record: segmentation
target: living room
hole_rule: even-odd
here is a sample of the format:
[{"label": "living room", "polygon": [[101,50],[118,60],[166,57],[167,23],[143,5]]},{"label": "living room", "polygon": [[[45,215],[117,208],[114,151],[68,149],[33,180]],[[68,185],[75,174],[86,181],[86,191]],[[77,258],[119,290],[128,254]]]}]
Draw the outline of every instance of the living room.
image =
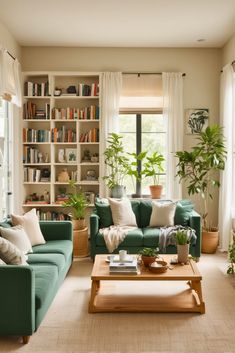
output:
[{"label": "living room", "polygon": [[[0,351],[5,352],[199,352],[235,352],[234,327],[234,276],[226,273],[229,266],[229,246],[232,242],[234,201],[232,197],[234,186],[234,141],[233,110],[234,98],[231,93],[235,83],[233,71],[235,53],[234,0],[196,1],[177,0],[167,4],[162,0],[128,1],[59,1],[0,0],[0,78],[1,105],[0,112],[0,160],[1,200],[0,204],[1,226],[13,213],[12,222],[17,228],[25,222],[24,216],[35,208],[37,216],[32,217],[35,227],[27,230],[35,234],[28,245],[28,265],[0,265],[1,290],[0,321]],[[117,286],[113,277],[109,282],[101,280],[101,295],[104,286],[109,297],[125,293],[128,305],[119,313],[122,302],[105,312],[90,304],[98,298],[100,276],[98,262],[94,264],[95,255],[108,258],[108,245],[96,230],[96,217],[93,213],[95,198],[100,195],[107,222],[107,199],[111,192],[103,177],[110,179],[104,153],[108,146],[109,133],[121,134],[128,165],[134,160],[127,153],[153,152],[158,146],[164,157],[163,171],[159,174],[164,188],[160,203],[171,200],[176,206],[179,199],[188,200],[193,204],[195,214],[187,222],[196,231],[197,243],[190,247],[192,268],[195,272],[195,281],[187,274],[196,298],[192,308],[175,309],[179,281],[173,281],[174,264],[168,264],[167,273],[148,276],[149,281],[119,281]],[[215,180],[208,209],[204,211],[203,190],[189,192],[187,179],[178,180],[176,174],[179,169],[174,154],[178,151],[192,151],[207,126],[211,128],[220,125],[225,153],[224,160],[212,170],[211,180]],[[149,219],[144,226],[142,215],[149,212],[147,202],[151,202],[148,178],[125,177],[127,200],[140,208],[138,212],[132,207],[135,217],[134,222],[138,229],[148,228]],[[72,230],[68,217],[68,208],[63,207],[74,187],[70,180],[75,180],[75,187],[86,196],[85,225],[82,230]],[[174,124],[167,125],[166,89],[168,73],[170,81],[177,74],[178,85],[174,103],[180,101]],[[210,227],[219,228],[213,252],[203,251],[204,241],[201,230],[206,216]],[[5,84],[7,75],[3,70],[4,54],[11,67],[17,68],[21,82],[12,94]],[[200,132],[193,133],[188,123],[189,115],[201,112],[206,115],[205,124]],[[134,242],[127,239],[114,250],[135,254],[143,248],[137,235]],[[34,130],[51,132],[48,140],[28,138],[28,132]],[[158,291],[169,303],[161,302],[165,312],[160,312],[154,296]],[[88,117],[61,118],[62,109],[69,109],[69,114],[88,114]],[[175,260],[177,252],[176,246],[172,244],[164,259]],[[39,293],[35,300],[33,284],[36,264],[40,269],[35,278]],[[93,93],[78,94],[80,85],[89,86]],[[71,138],[60,140],[59,131],[71,131]],[[145,118],[153,122],[152,127],[145,131]],[[153,281],[154,276],[168,276],[166,281]],[[18,269],[28,266],[27,274],[18,275]],[[140,301],[149,291],[148,304]],[[37,162],[29,158],[37,149]],[[141,165],[144,172],[144,161],[137,161],[135,167]],[[49,246],[48,254],[44,254],[43,246]],[[152,238],[148,236],[149,246],[153,249]],[[146,100],[154,95],[153,105]],[[117,100],[118,104],[112,106],[107,103]],[[56,275],[55,262],[60,267]],[[33,288],[31,293],[26,293],[28,287]],[[49,250],[55,246],[52,257]],[[115,88],[116,96],[110,96]],[[178,304],[184,306],[183,298]]]}]

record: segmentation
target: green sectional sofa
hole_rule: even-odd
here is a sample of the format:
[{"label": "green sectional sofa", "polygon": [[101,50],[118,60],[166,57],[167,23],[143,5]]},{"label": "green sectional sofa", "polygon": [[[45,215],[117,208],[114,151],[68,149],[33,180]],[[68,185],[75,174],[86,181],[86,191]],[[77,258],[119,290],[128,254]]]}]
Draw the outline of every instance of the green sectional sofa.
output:
[{"label": "green sectional sofa", "polygon": [[[132,231],[127,234],[124,240],[115,251],[116,253],[122,249],[126,249],[129,253],[134,254],[138,252],[145,247],[156,248],[158,245],[160,230],[159,228],[150,228],[149,224],[152,211],[152,200],[131,200],[132,208],[136,218],[138,229]],[[112,215],[110,207],[107,203],[97,202],[96,207],[90,217],[90,229],[91,251],[91,256],[93,260],[96,254],[104,254],[108,253],[103,236],[99,231],[100,228],[107,227],[113,224]],[[175,215],[175,225],[188,226],[195,229],[197,238],[196,243],[190,245],[190,254],[198,259],[201,254],[201,218],[199,214],[193,210],[193,204],[188,200],[181,200],[177,205]],[[166,249],[166,253],[172,254],[176,253],[176,247],[170,244]]]},{"label": "green sectional sofa", "polygon": [[[33,253],[28,254],[28,261],[29,266],[24,266],[4,265],[0,266],[0,281],[1,285],[0,296],[0,335],[15,335],[23,337],[23,342],[27,343],[30,336],[37,330],[53,300],[71,265],[73,253],[72,228],[72,223],[64,221],[57,222],[53,221],[40,221],[40,227],[46,243],[42,245],[33,246]],[[0,224],[3,227],[10,227],[10,223],[6,222]]]}]

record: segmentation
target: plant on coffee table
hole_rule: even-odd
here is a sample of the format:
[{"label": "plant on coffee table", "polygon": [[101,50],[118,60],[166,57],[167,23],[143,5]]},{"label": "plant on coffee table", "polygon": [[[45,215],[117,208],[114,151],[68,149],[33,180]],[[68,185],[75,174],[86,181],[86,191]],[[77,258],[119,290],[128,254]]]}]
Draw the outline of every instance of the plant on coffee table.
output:
[{"label": "plant on coffee table", "polygon": [[147,267],[152,263],[153,263],[158,256],[159,252],[159,248],[146,248],[148,247],[141,249],[139,253],[141,256],[141,258],[145,266]]}]

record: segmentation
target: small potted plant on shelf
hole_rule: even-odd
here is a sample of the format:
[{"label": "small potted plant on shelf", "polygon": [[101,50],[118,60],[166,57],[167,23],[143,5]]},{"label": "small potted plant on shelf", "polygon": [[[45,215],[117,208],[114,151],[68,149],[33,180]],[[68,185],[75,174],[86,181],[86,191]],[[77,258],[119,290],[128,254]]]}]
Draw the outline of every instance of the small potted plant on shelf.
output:
[{"label": "small potted plant on shelf", "polygon": [[122,136],[115,133],[111,133],[107,141],[108,145],[104,153],[105,159],[105,163],[108,167],[108,175],[103,177],[111,191],[111,196],[117,198],[122,198],[125,194],[125,188],[123,184],[123,180],[125,176],[126,176],[128,172],[128,168],[129,160],[124,152],[124,148],[122,142]]},{"label": "small potted plant on shelf", "polygon": [[148,177],[152,177],[153,183],[153,185],[149,185],[151,196],[153,199],[157,199],[161,198],[162,191],[163,187],[160,183],[160,173],[164,173],[163,163],[165,160],[164,156],[160,153],[156,151],[151,155],[150,156],[146,156],[146,160],[143,164],[143,169],[141,173],[141,176]]},{"label": "small potted plant on shelf", "polygon": [[189,242],[187,234],[187,231],[183,230],[178,230],[175,235],[175,239],[177,247],[178,261],[180,263],[187,263],[189,254]]},{"label": "small potted plant on shelf", "polygon": [[72,219],[73,225],[74,230],[81,230],[85,228],[85,212],[86,208],[88,205],[85,195],[81,192],[77,193],[77,191],[76,182],[72,180],[72,181],[69,182],[70,186],[74,189],[74,193],[69,195],[68,200],[63,203],[62,206],[66,208],[69,208],[70,212],[69,215]]},{"label": "small potted plant on shelf", "polygon": [[158,256],[159,252],[159,248],[148,248],[146,247],[141,250],[140,250],[139,254],[141,255],[141,260],[142,260],[144,265],[147,267],[155,261]]},{"label": "small potted plant on shelf", "polygon": [[220,186],[219,177],[218,172],[224,170],[226,159],[226,153],[225,144],[222,127],[216,125],[208,127],[198,135],[197,140],[199,141],[197,145],[193,147],[191,152],[185,151],[180,151],[176,152],[176,156],[179,160],[177,166],[177,174],[182,182],[182,180],[187,182],[188,195],[200,194],[203,200],[204,208],[202,215],[203,222],[202,243],[202,252],[209,253],[215,252],[218,245],[219,236],[217,228],[211,226],[211,222],[208,221],[209,207],[209,201],[213,199],[212,189]]}]

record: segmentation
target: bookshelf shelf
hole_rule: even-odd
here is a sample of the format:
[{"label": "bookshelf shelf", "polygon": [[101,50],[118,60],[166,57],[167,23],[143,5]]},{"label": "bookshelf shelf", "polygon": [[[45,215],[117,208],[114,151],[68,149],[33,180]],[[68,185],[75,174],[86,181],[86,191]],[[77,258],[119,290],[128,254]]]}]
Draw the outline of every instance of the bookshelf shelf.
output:
[{"label": "bookshelf shelf", "polygon": [[[69,182],[60,182],[58,178],[61,173],[68,172],[70,179],[75,179],[78,189],[84,192],[87,198],[91,197],[88,207],[94,207],[94,195],[100,194],[100,184],[98,180],[85,180],[91,171],[95,174],[95,178],[100,178],[100,162],[93,163],[89,161],[93,156],[100,157],[100,145],[98,141],[100,134],[100,95],[95,95],[99,90],[100,72],[48,72],[32,71],[23,73],[24,89],[22,116],[22,126],[24,139],[22,143],[23,157],[21,178],[22,188],[21,202],[24,209],[36,208],[39,216],[44,220],[51,214],[53,218],[63,219],[63,206],[57,200],[63,199],[63,193],[68,194],[72,192]],[[79,93],[91,93],[91,95],[67,95],[53,96],[56,87],[65,92],[69,86],[75,86]],[[49,174],[50,182],[32,181],[37,174],[36,180],[43,178],[45,173]],[[51,203],[29,202],[34,199],[49,201]],[[40,140],[45,142],[38,142],[34,139]],[[80,143],[80,137],[84,141]],[[61,142],[66,140],[71,142]],[[64,215],[66,220],[68,215]]]}]

